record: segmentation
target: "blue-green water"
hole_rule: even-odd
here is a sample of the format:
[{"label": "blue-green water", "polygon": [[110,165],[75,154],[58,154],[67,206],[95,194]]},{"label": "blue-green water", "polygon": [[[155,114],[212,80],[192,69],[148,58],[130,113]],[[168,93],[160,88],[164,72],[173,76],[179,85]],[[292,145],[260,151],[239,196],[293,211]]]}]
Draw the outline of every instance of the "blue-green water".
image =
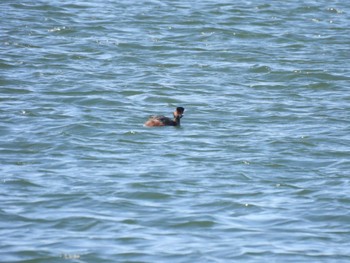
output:
[{"label": "blue-green water", "polygon": [[[145,1],[65,1],[1,0],[0,8],[0,262],[296,262],[349,262],[350,258],[350,120],[350,54],[350,3],[346,1],[307,0],[303,1],[196,1]],[[149,115],[162,114],[170,116],[176,106],[186,107],[181,127],[148,128],[143,126]]]}]

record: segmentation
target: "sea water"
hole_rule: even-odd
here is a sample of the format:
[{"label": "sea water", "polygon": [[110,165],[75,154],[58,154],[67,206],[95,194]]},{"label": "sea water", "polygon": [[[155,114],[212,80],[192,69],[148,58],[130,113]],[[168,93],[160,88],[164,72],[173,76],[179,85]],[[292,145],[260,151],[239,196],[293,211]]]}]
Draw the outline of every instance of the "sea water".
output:
[{"label": "sea water", "polygon": [[[349,82],[350,4],[346,1],[268,1],[262,0],[242,1],[126,0],[116,1],[1,0],[0,8],[0,262],[294,262],[349,262],[350,258],[350,159],[350,103]],[[162,114],[170,117],[177,106],[186,108],[181,127],[148,128],[142,125],[151,114]]]}]

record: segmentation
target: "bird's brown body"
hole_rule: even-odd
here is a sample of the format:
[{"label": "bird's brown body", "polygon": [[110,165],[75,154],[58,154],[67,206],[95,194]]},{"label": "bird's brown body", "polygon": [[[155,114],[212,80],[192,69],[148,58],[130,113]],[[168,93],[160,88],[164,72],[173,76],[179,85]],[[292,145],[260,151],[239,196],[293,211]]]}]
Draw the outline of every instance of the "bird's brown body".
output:
[{"label": "bird's brown body", "polygon": [[180,120],[183,116],[184,108],[182,107],[177,107],[173,114],[174,115],[174,119],[171,119],[162,115],[158,115],[150,117],[148,121],[146,121],[145,126],[151,127],[160,126],[180,126]]}]

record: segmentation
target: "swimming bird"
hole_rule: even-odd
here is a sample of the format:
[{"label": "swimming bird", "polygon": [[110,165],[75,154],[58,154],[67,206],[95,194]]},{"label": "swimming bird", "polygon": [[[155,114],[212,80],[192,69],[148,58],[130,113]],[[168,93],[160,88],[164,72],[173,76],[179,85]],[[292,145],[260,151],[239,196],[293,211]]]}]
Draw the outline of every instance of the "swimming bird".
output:
[{"label": "swimming bird", "polygon": [[183,116],[184,110],[186,110],[182,107],[177,107],[175,111],[173,113],[174,119],[169,118],[162,115],[151,116],[145,123],[145,126],[151,127],[158,126],[180,126],[180,120]]}]

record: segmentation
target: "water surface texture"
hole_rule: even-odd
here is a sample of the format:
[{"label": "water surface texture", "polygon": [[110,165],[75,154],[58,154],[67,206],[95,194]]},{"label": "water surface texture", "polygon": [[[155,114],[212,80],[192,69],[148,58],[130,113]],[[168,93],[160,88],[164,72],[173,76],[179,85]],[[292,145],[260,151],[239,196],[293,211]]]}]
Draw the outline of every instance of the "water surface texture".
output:
[{"label": "water surface texture", "polygon": [[[350,120],[350,45],[350,2],[321,0],[291,1],[165,0],[117,1],[1,0],[0,8],[0,262],[61,262],[349,262],[350,258]],[[186,108],[181,127],[146,128],[143,124],[151,114],[171,115],[177,105]]]}]

